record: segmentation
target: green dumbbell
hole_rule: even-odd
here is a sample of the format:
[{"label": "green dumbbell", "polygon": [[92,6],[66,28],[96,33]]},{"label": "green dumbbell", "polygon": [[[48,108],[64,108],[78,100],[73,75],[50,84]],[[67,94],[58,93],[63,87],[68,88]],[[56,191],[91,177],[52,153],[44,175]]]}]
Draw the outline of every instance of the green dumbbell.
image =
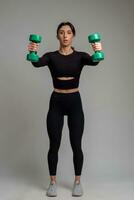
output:
[{"label": "green dumbbell", "polygon": [[[40,57],[36,54],[38,53],[34,51],[30,51],[29,55],[28,53],[27,56],[27,60],[33,62],[38,62],[39,58]],[[43,38],[39,35],[33,34],[31,34],[29,38],[29,41],[36,43],[40,43],[42,39]]]},{"label": "green dumbbell", "polygon": [[[104,60],[104,53],[101,51],[97,51],[99,50],[95,51],[95,52],[92,56],[92,58],[93,62],[97,62],[103,60]],[[88,39],[89,43],[93,43],[98,42],[101,40],[101,37],[99,33],[95,33],[90,35],[89,34]]]}]

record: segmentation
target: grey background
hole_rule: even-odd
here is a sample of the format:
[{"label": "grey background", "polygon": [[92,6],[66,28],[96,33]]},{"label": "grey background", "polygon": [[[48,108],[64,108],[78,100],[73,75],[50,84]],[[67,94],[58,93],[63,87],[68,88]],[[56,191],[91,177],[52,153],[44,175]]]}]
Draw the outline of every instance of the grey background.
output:
[{"label": "grey background", "polygon": [[[105,0],[54,0],[35,0],[14,0],[10,1],[6,0],[0,0],[0,36],[1,40],[0,47],[0,175],[8,175],[12,174],[41,181],[48,181],[49,175],[47,161],[47,155],[49,143],[46,126],[46,117],[48,109],[50,96],[53,89],[52,81],[48,67],[34,68],[31,63],[25,60],[27,49],[29,34],[34,33],[43,35],[43,39],[38,52],[40,56],[47,51],[52,51],[59,48],[59,44],[56,36],[56,30],[59,23],[67,20],[73,23],[76,29],[76,36],[72,45],[78,50],[93,53],[87,39],[88,35],[95,32],[99,32],[102,36],[102,44],[105,55],[105,60],[95,67],[89,66],[85,66],[81,74],[79,87],[81,95],[85,117],[85,125],[83,138],[82,142],[84,155],[84,162],[82,174],[83,181],[96,180],[134,180],[134,161],[133,157],[134,149],[134,81],[133,77],[134,73],[133,59],[134,55],[133,46],[134,42],[133,37],[134,32],[133,23],[134,13],[133,15],[134,4],[132,0],[125,1]],[[57,174],[58,179],[67,180],[72,180],[74,173],[72,155],[67,124],[65,116],[62,136],[62,140],[59,152],[59,158]]]}]

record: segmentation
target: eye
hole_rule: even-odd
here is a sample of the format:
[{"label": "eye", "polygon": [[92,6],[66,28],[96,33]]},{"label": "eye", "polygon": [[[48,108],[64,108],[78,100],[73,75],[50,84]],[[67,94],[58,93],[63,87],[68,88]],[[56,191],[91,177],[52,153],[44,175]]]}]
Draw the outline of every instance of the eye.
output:
[{"label": "eye", "polygon": [[63,31],[58,32],[61,34],[63,34]]}]

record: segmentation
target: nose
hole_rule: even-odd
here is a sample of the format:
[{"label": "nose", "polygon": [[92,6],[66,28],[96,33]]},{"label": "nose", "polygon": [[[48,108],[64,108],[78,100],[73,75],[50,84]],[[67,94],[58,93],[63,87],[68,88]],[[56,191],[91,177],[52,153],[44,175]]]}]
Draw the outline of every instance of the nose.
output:
[{"label": "nose", "polygon": [[67,33],[64,33],[64,38],[68,37],[67,36]]}]

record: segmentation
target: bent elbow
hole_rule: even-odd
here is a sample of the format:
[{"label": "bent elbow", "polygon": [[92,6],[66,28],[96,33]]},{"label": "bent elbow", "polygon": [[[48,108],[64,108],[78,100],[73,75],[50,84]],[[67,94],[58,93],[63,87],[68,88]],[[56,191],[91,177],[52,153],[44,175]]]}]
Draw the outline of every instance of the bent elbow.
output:
[{"label": "bent elbow", "polygon": [[101,62],[99,61],[95,62],[92,62],[92,66],[96,66]]},{"label": "bent elbow", "polygon": [[31,62],[34,68],[35,66],[36,68],[41,67],[39,63],[37,62]]}]

